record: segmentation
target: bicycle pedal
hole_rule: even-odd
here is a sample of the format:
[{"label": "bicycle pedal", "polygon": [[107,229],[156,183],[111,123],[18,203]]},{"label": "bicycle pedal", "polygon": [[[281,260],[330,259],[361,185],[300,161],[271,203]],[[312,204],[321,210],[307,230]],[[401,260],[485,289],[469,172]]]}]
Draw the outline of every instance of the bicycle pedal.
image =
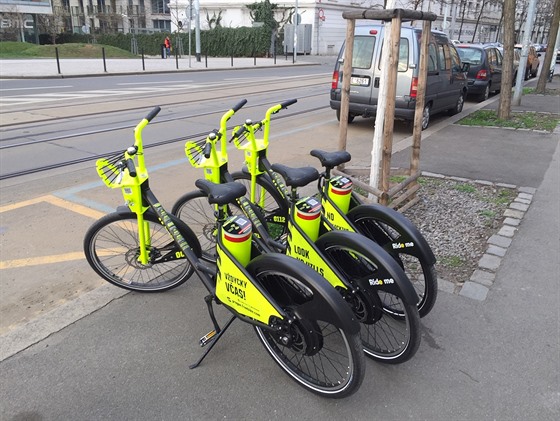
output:
[{"label": "bicycle pedal", "polygon": [[200,337],[199,343],[201,347],[207,346],[206,345],[210,342],[211,342],[217,333],[217,331],[216,330],[212,330],[201,338]]}]

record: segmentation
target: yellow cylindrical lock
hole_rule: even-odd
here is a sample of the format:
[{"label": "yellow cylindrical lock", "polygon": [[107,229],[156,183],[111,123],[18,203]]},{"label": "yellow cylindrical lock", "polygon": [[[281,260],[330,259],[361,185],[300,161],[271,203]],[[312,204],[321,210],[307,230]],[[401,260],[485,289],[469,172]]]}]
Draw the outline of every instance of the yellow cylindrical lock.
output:
[{"label": "yellow cylindrical lock", "polygon": [[227,250],[245,267],[251,259],[252,229],[250,221],[243,216],[235,215],[228,218],[222,226],[222,242]]},{"label": "yellow cylindrical lock", "polygon": [[331,179],[328,192],[329,192],[329,197],[334,203],[343,213],[347,213],[349,209],[351,195],[352,189],[352,181],[348,178],[344,176],[336,176]]},{"label": "yellow cylindrical lock", "polygon": [[298,226],[310,237],[312,241],[316,241],[318,237],[320,226],[321,204],[319,201],[311,197],[306,197],[299,200],[296,204],[295,220]]}]

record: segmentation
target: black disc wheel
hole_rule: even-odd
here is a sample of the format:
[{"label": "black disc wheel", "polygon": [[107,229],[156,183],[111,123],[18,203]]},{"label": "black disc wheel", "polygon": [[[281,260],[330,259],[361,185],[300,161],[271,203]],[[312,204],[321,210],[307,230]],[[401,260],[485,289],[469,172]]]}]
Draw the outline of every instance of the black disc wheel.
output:
[{"label": "black disc wheel", "polygon": [[[383,290],[373,286],[360,292],[368,299],[359,301],[368,305],[365,309],[361,306],[353,309],[357,318],[361,320],[361,330],[360,335],[363,349],[366,354],[373,359],[388,363],[401,363],[410,359],[416,352],[420,344],[419,317],[417,308],[412,304],[407,303],[400,294],[394,291]],[[351,281],[355,279],[376,279],[377,266],[370,258],[359,251],[347,246],[327,243],[324,246],[319,242],[322,251],[325,256],[341,273],[347,280]]]},{"label": "black disc wheel", "polygon": [[369,215],[356,215],[348,214],[349,217],[360,233],[373,240],[386,250],[399,264],[412,284],[419,298],[417,306],[420,317],[426,316],[432,309],[436,301],[438,288],[437,275],[434,264],[424,259],[420,253],[414,252],[406,248],[400,249],[393,248],[392,244],[397,244],[402,242],[402,236],[399,225],[394,224],[390,224],[386,221],[381,220],[373,214]]},{"label": "black disc wheel", "polygon": [[[127,213],[113,213],[105,216],[93,224],[86,234],[84,240],[84,253],[89,264],[100,276],[109,282],[124,289],[147,292],[165,291],[182,284],[192,275],[193,269],[167,230],[155,215],[146,213],[144,216],[146,229],[149,235],[149,245],[148,250],[149,261],[143,265],[139,260],[140,253],[137,215],[129,211]],[[191,235],[181,222],[174,220],[178,229],[188,242],[199,253],[198,245],[194,244]]]},{"label": "black disc wheel", "polygon": [[306,305],[313,298],[309,289],[297,279],[297,275],[280,267],[249,264],[247,269],[275,299],[292,318],[291,323],[281,320],[271,325],[272,329],[254,327],[259,339],[276,363],[293,379],[304,388],[316,394],[331,398],[342,398],[350,395],[358,389],[363,379],[365,366],[358,334],[352,334],[326,321],[296,317],[298,306]]}]

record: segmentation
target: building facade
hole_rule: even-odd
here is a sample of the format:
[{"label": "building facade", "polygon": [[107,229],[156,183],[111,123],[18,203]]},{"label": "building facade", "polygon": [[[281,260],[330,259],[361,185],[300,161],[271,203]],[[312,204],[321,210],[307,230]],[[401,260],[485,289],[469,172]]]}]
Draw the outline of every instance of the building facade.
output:
[{"label": "building facade", "polygon": [[[166,31],[170,32],[191,30],[198,24],[202,30],[215,26],[232,27],[250,26],[254,24],[248,4],[255,3],[248,0],[57,0],[0,0],[1,28],[3,32],[10,29],[21,39],[32,42],[28,33],[33,30],[37,33],[37,16],[49,13],[61,21],[61,32],[81,33],[148,32]],[[347,23],[342,17],[342,12],[349,9],[382,8],[383,0],[283,0],[271,2],[276,5],[275,18],[282,25],[292,25],[295,20],[295,9],[297,5],[298,25],[303,26],[307,53],[324,55],[337,54],[345,37]],[[436,13],[439,17],[431,26],[448,33],[450,38],[468,42],[493,42],[502,40],[501,2],[494,0],[397,0],[396,7],[410,9],[415,8]],[[409,22],[404,25],[420,25],[420,22]],[[367,24],[366,20],[357,24]],[[301,33],[298,27],[298,39]],[[196,7],[199,3],[198,14]]]}]

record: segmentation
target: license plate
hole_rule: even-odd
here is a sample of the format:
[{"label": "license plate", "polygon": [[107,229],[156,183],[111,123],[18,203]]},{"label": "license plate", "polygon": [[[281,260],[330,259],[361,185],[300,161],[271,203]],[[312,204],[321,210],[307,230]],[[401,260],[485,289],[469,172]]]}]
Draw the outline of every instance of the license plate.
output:
[{"label": "license plate", "polygon": [[369,86],[370,80],[370,78],[368,77],[351,77],[351,85],[362,86]]}]

